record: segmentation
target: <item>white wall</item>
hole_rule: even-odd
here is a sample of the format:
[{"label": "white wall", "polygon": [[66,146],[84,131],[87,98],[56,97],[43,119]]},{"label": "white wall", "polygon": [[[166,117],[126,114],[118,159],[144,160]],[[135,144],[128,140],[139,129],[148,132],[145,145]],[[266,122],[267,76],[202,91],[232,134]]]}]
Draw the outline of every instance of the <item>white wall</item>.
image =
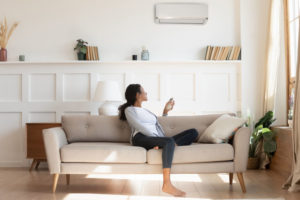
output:
[{"label": "white wall", "polygon": [[[265,64],[268,9],[270,0],[217,0],[195,1],[193,2],[209,2],[209,20],[206,26],[182,25],[158,25],[153,22],[153,5],[157,2],[167,2],[167,0],[109,0],[25,0],[0,0],[0,19],[7,15],[8,22],[21,21],[8,46],[9,60],[16,60],[19,54],[25,54],[28,60],[71,60],[76,58],[73,49],[76,39],[82,38],[94,45],[99,45],[101,59],[117,61],[130,59],[131,54],[135,53],[139,54],[141,45],[145,45],[149,48],[152,60],[184,60],[203,59],[206,45],[242,45],[242,51],[241,80],[236,80],[238,92],[240,85],[242,92],[241,99],[243,115],[249,108],[255,121],[262,116],[263,78],[262,70]],[[24,125],[26,118],[18,113],[5,115],[12,110],[0,110],[2,118],[13,122],[0,125],[3,131],[2,138],[13,138],[12,143],[6,143],[4,139],[0,143],[6,145],[3,152],[13,152],[9,154],[0,154],[2,161],[11,163],[15,160],[24,160],[24,146],[19,146],[15,144],[23,144],[25,136],[20,137],[15,130],[16,126],[22,129],[24,134]],[[22,81],[27,85],[26,79],[22,79],[18,76],[13,75],[7,81],[14,79]],[[9,66],[3,68],[1,73],[9,75]],[[8,97],[19,95],[13,91],[7,91]],[[3,109],[6,103],[0,102]],[[6,135],[7,131],[15,135]],[[38,115],[31,115],[33,120]],[[18,96],[18,98],[26,98],[26,96]],[[23,152],[21,156],[16,152]],[[72,71],[71,65],[68,71]],[[41,67],[41,73],[45,67]],[[15,86],[21,86],[17,82]],[[134,69],[129,67],[129,71]],[[55,115],[50,113],[50,117]],[[47,65],[50,69],[51,65]]]},{"label": "white wall", "polygon": [[263,97],[264,71],[263,71],[265,63],[266,55],[267,29],[268,25],[269,11],[270,0],[240,0],[241,26],[241,33],[242,59],[242,91],[242,110],[245,116],[247,114],[247,110],[249,110],[252,116],[252,121],[257,121],[263,115],[262,111],[263,105]]},{"label": "white wall", "polygon": [[0,20],[6,15],[9,22],[19,21],[20,24],[8,45],[9,59],[17,59],[18,54],[25,54],[30,60],[68,60],[76,58],[73,49],[76,39],[81,38],[99,47],[101,59],[106,60],[125,60],[130,59],[132,54],[140,54],[142,44],[146,45],[150,52],[151,59],[156,60],[178,60],[203,59],[206,45],[240,45],[240,38],[239,11],[238,0],[194,0],[191,2],[207,2],[209,6],[209,19],[207,25],[203,26],[199,25],[162,25],[154,23],[154,4],[158,2],[175,2],[179,0],[73,0],[0,0]]}]

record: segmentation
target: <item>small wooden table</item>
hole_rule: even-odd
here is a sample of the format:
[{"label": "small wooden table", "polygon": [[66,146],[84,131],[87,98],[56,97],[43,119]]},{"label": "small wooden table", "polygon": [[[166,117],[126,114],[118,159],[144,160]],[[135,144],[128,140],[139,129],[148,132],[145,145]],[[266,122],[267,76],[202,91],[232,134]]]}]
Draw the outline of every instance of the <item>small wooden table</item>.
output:
[{"label": "small wooden table", "polygon": [[26,123],[27,135],[27,158],[32,159],[33,159],[32,165],[31,166],[29,170],[31,171],[33,168],[38,169],[38,167],[41,161],[46,161],[46,155],[45,151],[43,138],[42,131],[44,129],[56,127],[60,127],[62,123]]}]

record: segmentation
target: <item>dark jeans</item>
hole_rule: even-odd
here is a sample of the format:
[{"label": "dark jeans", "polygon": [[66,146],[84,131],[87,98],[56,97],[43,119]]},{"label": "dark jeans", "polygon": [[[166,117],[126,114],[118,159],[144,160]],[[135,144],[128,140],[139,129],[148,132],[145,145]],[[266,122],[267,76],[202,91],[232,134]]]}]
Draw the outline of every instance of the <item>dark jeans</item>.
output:
[{"label": "dark jeans", "polygon": [[156,146],[163,149],[162,154],[163,168],[171,168],[173,157],[175,147],[175,143],[179,146],[189,145],[197,138],[198,134],[197,130],[195,129],[189,129],[171,137],[150,137],[143,134],[139,132],[133,138],[132,142],[134,146],[139,146],[143,147],[148,150],[153,148]]}]

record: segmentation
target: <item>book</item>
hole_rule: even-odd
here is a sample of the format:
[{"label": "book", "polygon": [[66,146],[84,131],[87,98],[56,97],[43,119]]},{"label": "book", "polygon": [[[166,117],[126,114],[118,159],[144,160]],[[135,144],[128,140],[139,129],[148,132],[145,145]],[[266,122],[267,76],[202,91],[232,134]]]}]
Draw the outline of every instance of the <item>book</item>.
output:
[{"label": "book", "polygon": [[205,60],[210,60],[212,47],[211,46],[207,46],[206,51],[206,53]]},{"label": "book", "polygon": [[226,60],[229,50],[229,47],[224,47],[224,50],[222,55],[221,56],[220,60]]},{"label": "book", "polygon": [[91,53],[92,51],[91,56],[92,54],[92,59],[90,60],[95,60],[95,55],[94,48],[95,47],[91,46]]},{"label": "book", "polygon": [[217,46],[216,48],[215,46],[216,50],[215,53],[212,59],[213,60],[217,60],[217,57],[219,53],[220,49],[221,48]]},{"label": "book", "polygon": [[213,60],[214,54],[215,56],[216,48],[217,47],[212,47],[212,51],[210,56],[209,59],[209,60]]},{"label": "book", "polygon": [[233,46],[231,52],[229,59],[229,60],[233,60],[234,55],[236,50],[236,47]]},{"label": "book", "polygon": [[220,60],[224,60],[225,55],[227,51],[227,47],[223,47],[223,51],[220,57]]},{"label": "book", "polygon": [[232,61],[233,60],[237,60],[239,56],[240,51],[240,47],[238,46],[236,46],[235,49],[233,57]]},{"label": "book", "polygon": [[95,60],[99,60],[98,47],[95,46],[94,48],[95,50]]},{"label": "book", "polygon": [[234,55],[234,60],[238,60],[240,53],[241,49],[242,48],[238,46],[236,52],[235,57]]},{"label": "book", "polygon": [[229,49],[226,59],[226,60],[230,60],[230,56],[233,49],[232,45],[231,47],[230,45]]},{"label": "book", "polygon": [[219,47],[220,49],[219,53],[217,57],[217,60],[221,60],[221,58],[224,52],[225,48],[226,47]]}]

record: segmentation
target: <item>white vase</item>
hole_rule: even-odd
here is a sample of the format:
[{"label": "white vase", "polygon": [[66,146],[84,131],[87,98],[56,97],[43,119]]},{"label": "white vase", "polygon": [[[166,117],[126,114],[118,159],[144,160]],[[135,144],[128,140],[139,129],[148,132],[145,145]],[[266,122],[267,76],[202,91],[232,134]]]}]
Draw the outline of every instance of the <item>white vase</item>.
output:
[{"label": "white vase", "polygon": [[293,128],[293,120],[288,120],[288,124],[290,128]]}]

